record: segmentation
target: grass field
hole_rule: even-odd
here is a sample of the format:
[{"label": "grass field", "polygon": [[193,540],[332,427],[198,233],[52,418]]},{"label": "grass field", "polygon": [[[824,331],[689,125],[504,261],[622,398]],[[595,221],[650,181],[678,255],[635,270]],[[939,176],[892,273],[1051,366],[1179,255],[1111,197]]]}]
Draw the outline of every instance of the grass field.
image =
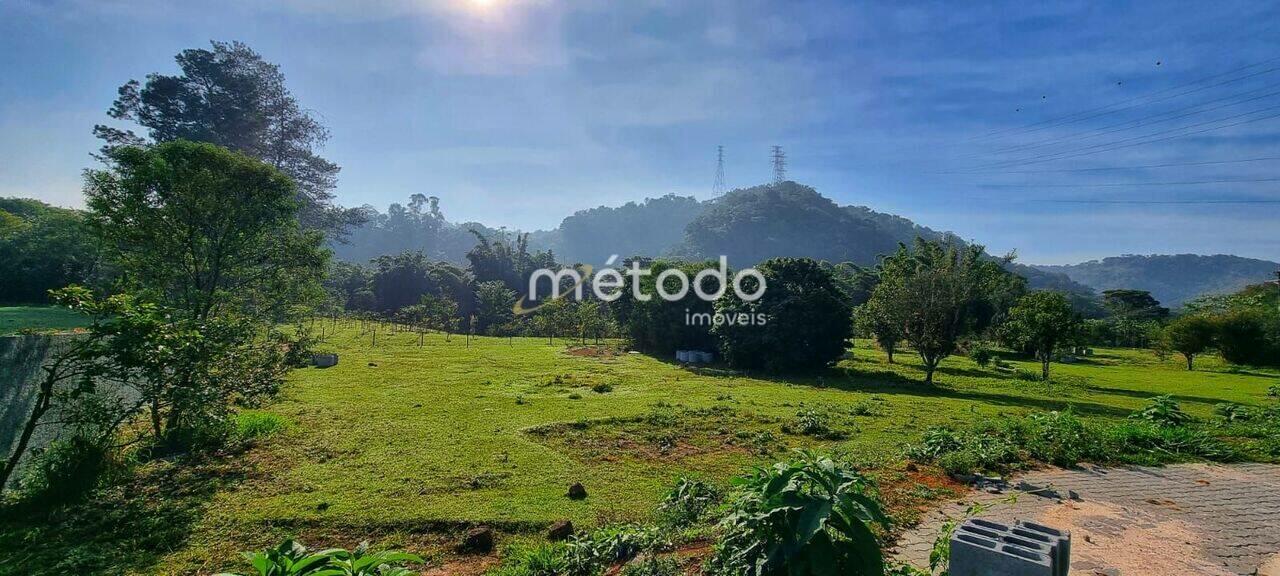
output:
[{"label": "grass field", "polygon": [[[322,544],[353,544],[362,539],[429,552],[443,541],[441,533],[474,523],[488,523],[510,531],[535,530],[564,517],[581,526],[648,517],[661,493],[682,473],[722,481],[751,465],[775,461],[792,448],[815,448],[874,466],[897,461],[904,447],[928,427],[1071,406],[1085,419],[1121,419],[1156,394],[1172,393],[1194,416],[1209,417],[1216,402],[1263,405],[1278,373],[1258,370],[1233,371],[1215,358],[1200,359],[1197,372],[1187,372],[1178,357],[1159,362],[1150,352],[1104,349],[1077,365],[1054,364],[1055,383],[1025,381],[958,357],[943,362],[935,387],[921,385],[917,359],[904,351],[893,366],[861,340],[849,359],[820,375],[781,379],[688,368],[639,354],[586,355],[545,339],[452,338],[430,333],[420,349],[417,335],[379,333],[376,348],[355,324],[346,324],[325,345],[342,357],[339,366],[297,370],[278,401],[265,408],[294,422],[291,431],[265,440],[246,453],[192,467],[161,463],[144,466],[136,483],[101,498],[113,511],[104,518],[71,516],[44,531],[87,556],[113,545],[114,568],[106,572],[208,573],[236,565],[238,550],[269,545],[289,534]],[[822,439],[796,433],[792,424],[802,409],[828,413],[834,433]],[[32,538],[34,529],[11,528],[0,537],[0,546]],[[564,497],[573,482],[583,483],[590,496],[578,502]],[[1020,370],[1038,371],[1038,364],[1011,360]],[[113,532],[133,533],[123,545]],[[159,556],[145,549],[169,550]]]},{"label": "grass field", "polygon": [[49,306],[15,306],[11,307],[0,307],[0,335],[11,335],[26,330],[38,332],[65,331],[89,325],[88,321],[83,315],[64,308]]}]

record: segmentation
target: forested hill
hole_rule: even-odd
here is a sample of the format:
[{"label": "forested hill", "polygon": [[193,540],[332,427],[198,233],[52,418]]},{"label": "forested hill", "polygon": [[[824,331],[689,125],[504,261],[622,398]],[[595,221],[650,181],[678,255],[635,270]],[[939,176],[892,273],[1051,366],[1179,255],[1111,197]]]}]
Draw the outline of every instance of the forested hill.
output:
[{"label": "forested hill", "polygon": [[1248,285],[1274,279],[1280,263],[1229,255],[1206,255],[1182,254],[1178,255],[1126,255],[1095,260],[1073,265],[1034,266],[1041,270],[1066,274],[1074,280],[1090,286],[1098,291],[1123,288],[1147,290],[1165,306],[1175,308],[1189,300],[1201,295],[1234,292]]}]

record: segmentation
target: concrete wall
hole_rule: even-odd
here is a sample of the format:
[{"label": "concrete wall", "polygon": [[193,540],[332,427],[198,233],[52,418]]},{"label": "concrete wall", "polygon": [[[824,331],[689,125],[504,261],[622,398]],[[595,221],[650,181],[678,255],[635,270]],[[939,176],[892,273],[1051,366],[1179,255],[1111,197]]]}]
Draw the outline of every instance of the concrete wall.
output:
[{"label": "concrete wall", "polygon": [[[43,372],[40,367],[61,348],[78,336],[71,335],[23,335],[0,337],[0,457],[7,458],[31,411]],[[30,448],[40,448],[57,436],[56,426],[40,426],[30,442]]]}]

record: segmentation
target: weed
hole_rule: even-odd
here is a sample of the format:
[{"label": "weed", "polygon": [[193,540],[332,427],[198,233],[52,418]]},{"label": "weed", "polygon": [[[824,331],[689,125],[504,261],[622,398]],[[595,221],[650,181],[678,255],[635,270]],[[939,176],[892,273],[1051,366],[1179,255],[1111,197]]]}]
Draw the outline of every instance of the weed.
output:
[{"label": "weed", "polygon": [[1179,403],[1173,399],[1171,395],[1154,396],[1146,407],[1130,415],[1130,419],[1141,420],[1159,426],[1172,427],[1181,426],[1190,422],[1192,418],[1181,410]]},{"label": "weed", "polygon": [[606,382],[600,382],[595,384],[591,386],[592,391],[596,393],[603,394],[608,393],[613,391],[613,386]]},{"label": "weed", "polygon": [[658,505],[658,514],[664,523],[674,527],[683,527],[691,525],[699,521],[715,506],[722,500],[722,494],[714,485],[701,480],[681,477]]}]

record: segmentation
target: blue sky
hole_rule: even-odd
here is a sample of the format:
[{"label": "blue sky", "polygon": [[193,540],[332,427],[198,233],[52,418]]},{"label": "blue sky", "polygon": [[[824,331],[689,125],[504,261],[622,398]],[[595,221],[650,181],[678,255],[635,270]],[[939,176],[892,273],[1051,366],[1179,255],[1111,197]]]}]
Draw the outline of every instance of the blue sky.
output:
[{"label": "blue sky", "polygon": [[769,145],[785,146],[792,177],[841,203],[866,205],[986,244],[993,253],[1016,249],[1025,263],[1063,263],[1125,253],[1228,253],[1280,261],[1280,182],[1237,182],[1280,178],[1280,160],[1243,161],[1280,156],[1280,83],[1280,5],[1257,2],[876,3],[655,0],[325,0],[189,2],[178,1],[0,0],[0,196],[29,196],[72,207],[80,203],[80,174],[98,145],[90,133],[125,80],[175,71],[174,53],[215,40],[242,40],[282,68],[293,91],[333,132],[323,154],[343,167],[337,194],[341,204],[385,206],[415,193],[439,196],[449,219],[528,229],[552,227],[574,210],[670,193],[710,197],[716,144],[725,145],[728,185],[750,186],[770,179]]}]

